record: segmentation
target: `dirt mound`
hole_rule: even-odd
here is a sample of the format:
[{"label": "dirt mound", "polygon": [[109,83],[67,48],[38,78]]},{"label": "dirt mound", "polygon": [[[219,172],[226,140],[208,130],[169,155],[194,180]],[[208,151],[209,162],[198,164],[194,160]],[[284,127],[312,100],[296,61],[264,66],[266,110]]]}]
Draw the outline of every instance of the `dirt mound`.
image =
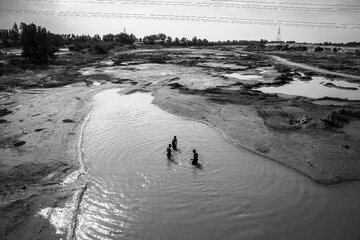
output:
[{"label": "dirt mound", "polygon": [[360,111],[355,112],[346,110],[344,109],[342,109],[338,111],[333,111],[328,113],[328,114],[321,118],[321,120],[327,124],[329,128],[342,128],[347,124],[348,124],[352,121],[360,120]]},{"label": "dirt mound", "polygon": [[316,125],[312,117],[308,115],[304,115],[299,117],[295,117],[294,115],[284,111],[278,110],[271,110],[257,109],[257,112],[259,116],[263,119],[264,119],[265,124],[270,127],[277,130],[297,130],[307,128],[314,128]]}]

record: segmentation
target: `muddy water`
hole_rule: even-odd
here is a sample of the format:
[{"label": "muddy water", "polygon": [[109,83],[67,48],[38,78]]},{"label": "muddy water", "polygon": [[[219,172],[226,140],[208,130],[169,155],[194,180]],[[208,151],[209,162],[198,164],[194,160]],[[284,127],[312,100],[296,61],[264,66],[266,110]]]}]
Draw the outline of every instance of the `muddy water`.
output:
[{"label": "muddy water", "polygon": [[[307,178],[276,163],[236,148],[232,145],[218,132],[204,124],[179,118],[165,112],[151,104],[152,98],[149,94],[141,93],[122,96],[115,90],[108,90],[96,95],[96,106],[85,129],[83,148],[90,180],[88,188],[81,203],[76,232],[77,239],[359,239],[360,233],[360,183],[351,183],[327,187],[316,184]],[[167,161],[166,156],[166,147],[174,135],[178,136],[180,152],[174,153],[175,161]],[[195,168],[188,164],[193,147],[198,150],[203,169]]]}]

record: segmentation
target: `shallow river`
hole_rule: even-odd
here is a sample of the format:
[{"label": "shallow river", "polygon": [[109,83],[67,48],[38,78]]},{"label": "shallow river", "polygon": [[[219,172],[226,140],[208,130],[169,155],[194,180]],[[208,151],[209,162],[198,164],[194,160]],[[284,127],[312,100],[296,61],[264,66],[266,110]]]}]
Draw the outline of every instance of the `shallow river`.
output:
[{"label": "shallow river", "polygon": [[[96,96],[96,105],[84,132],[83,146],[90,182],[81,204],[76,235],[77,239],[266,239],[360,239],[360,183],[351,183],[325,187],[315,183],[307,178],[278,164],[234,147],[217,131],[204,124],[179,118],[163,111],[151,104],[152,98],[150,94],[142,93],[122,96],[114,89],[102,92]],[[175,134],[178,139],[178,144],[181,151],[174,154],[175,158],[174,162],[166,160],[166,148]],[[203,169],[195,168],[188,164],[193,147],[198,150]]]}]

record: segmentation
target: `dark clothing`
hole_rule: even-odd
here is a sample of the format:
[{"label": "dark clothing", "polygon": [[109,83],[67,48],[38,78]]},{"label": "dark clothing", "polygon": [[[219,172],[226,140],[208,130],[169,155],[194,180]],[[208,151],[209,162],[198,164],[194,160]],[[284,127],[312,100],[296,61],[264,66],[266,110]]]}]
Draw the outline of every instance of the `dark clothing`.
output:
[{"label": "dark clothing", "polygon": [[172,142],[172,148],[175,150],[177,150],[177,139],[173,139]]},{"label": "dark clothing", "polygon": [[172,156],[171,152],[171,148],[169,146],[167,149],[167,156],[169,160]]},{"label": "dark clothing", "polygon": [[192,161],[192,165],[197,165],[198,163],[198,153],[194,153]]}]

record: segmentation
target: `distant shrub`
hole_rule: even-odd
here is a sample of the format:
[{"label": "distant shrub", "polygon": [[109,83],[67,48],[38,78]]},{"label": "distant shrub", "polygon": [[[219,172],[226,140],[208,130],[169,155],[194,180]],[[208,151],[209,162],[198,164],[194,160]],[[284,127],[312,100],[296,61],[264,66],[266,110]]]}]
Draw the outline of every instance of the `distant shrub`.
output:
[{"label": "distant shrub", "polygon": [[275,65],[275,70],[279,72],[280,73],[287,73],[291,71],[291,68],[285,65],[277,64],[279,65]]},{"label": "distant shrub", "polygon": [[68,47],[70,51],[79,51],[81,48],[77,45],[72,45]]},{"label": "distant shrub", "polygon": [[265,44],[258,42],[252,42],[254,43],[250,43],[246,48],[246,50],[251,51],[263,51],[265,48]]},{"label": "distant shrub", "polygon": [[108,42],[79,42],[69,46],[69,50],[74,51],[82,52],[87,49],[88,49],[90,53],[95,54],[107,54],[109,50],[115,47],[116,45],[116,43]]},{"label": "distant shrub", "polygon": [[108,49],[106,47],[99,44],[95,44],[92,49],[93,51],[91,52],[95,52],[97,54],[104,54],[108,53]]},{"label": "distant shrub", "polygon": [[290,50],[289,45],[283,45],[285,46],[281,46],[280,51],[286,51]]},{"label": "distant shrub", "polygon": [[314,52],[320,52],[324,51],[324,48],[318,46],[318,48],[317,46],[314,50]]},{"label": "distant shrub", "polygon": [[293,48],[295,52],[296,51],[306,51],[309,49],[305,46],[297,46]]}]

